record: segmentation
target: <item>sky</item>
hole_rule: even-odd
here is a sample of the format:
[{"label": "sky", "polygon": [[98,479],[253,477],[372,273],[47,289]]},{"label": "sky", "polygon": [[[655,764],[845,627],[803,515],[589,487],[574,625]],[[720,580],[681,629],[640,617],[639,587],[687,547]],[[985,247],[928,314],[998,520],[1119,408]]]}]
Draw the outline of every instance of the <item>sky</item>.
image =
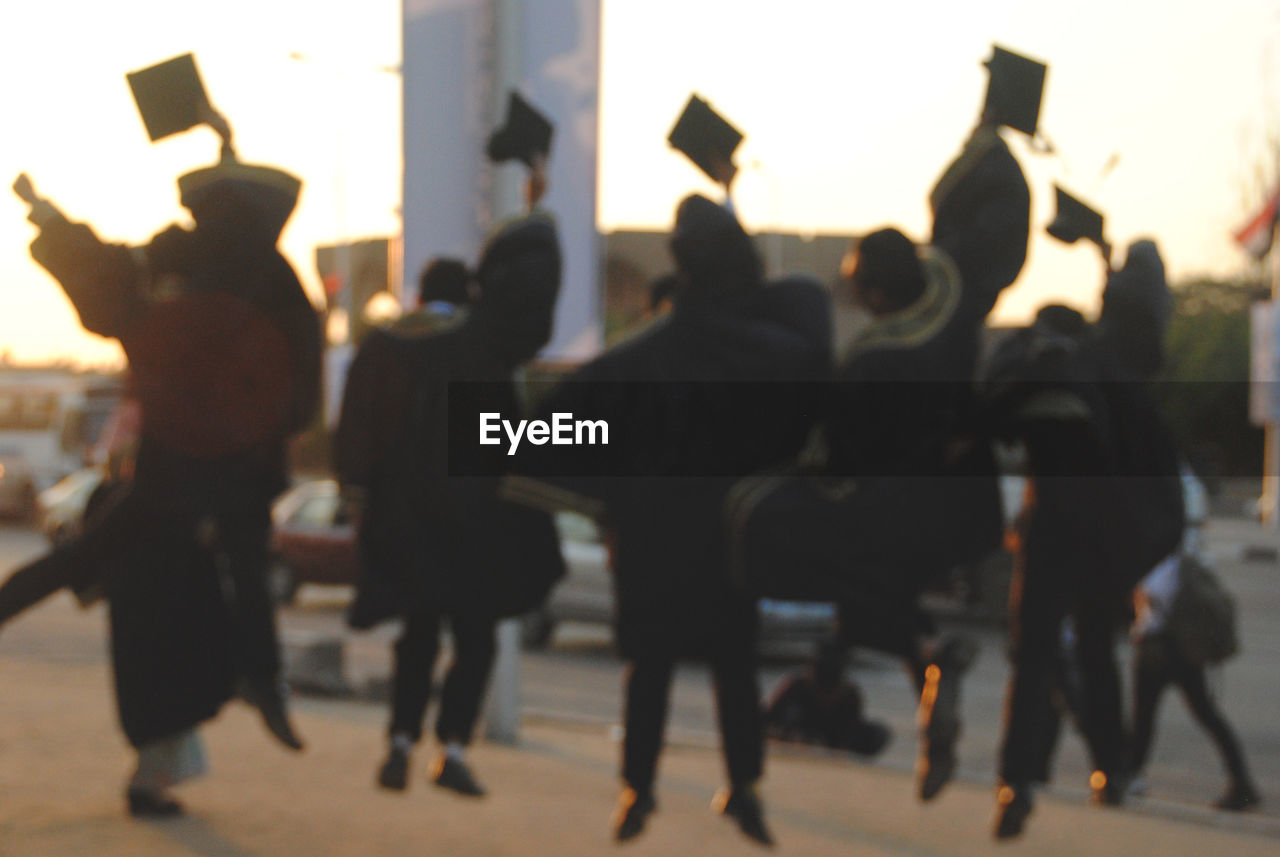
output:
[{"label": "sky", "polygon": [[[696,170],[664,141],[689,92],[699,92],[747,135],[737,157],[736,205],[748,228],[848,234],[894,223],[916,239],[928,236],[928,190],[971,130],[986,86],[982,62],[995,42],[1050,63],[1041,126],[1058,154],[1034,153],[1019,134],[1007,135],[1032,185],[1034,234],[1027,268],[997,306],[995,320],[1015,324],[1052,299],[1093,310],[1102,283],[1098,257],[1083,245],[1064,246],[1045,236],[1056,181],[1106,211],[1109,238],[1120,248],[1139,235],[1158,239],[1173,279],[1204,273],[1226,277],[1248,269],[1248,259],[1230,239],[1277,175],[1269,141],[1280,140],[1280,3],[1254,0],[1037,3],[996,0],[877,5],[829,0],[602,0],[598,220],[601,229],[668,227],[678,198],[690,191],[714,192]],[[6,50],[0,53],[0,179],[7,185],[22,170],[72,218],[89,221],[106,240],[139,242],[186,215],[178,204],[175,178],[217,158],[217,140],[206,128],[149,144],[125,83],[124,73],[193,50],[212,101],[231,119],[242,160],[282,165],[305,180],[304,193],[281,245],[318,301],[313,251],[316,244],[397,233],[402,165],[400,135],[400,5],[398,0],[227,0],[214,4],[145,0],[49,0],[5,9]],[[119,361],[117,345],[84,333],[55,283],[30,260],[26,247],[35,234],[17,197],[0,192],[0,351],[21,362],[62,357],[89,363]]]}]

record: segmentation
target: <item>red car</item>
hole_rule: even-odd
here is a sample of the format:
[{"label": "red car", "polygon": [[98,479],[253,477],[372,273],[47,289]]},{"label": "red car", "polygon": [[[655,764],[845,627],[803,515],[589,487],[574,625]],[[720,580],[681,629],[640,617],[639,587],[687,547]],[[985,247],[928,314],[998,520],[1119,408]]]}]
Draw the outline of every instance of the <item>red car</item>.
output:
[{"label": "red car", "polygon": [[268,585],[277,603],[290,603],[302,583],[351,585],[356,582],[359,568],[355,546],[355,529],[344,508],[336,481],[325,479],[301,483],[284,494],[276,501],[272,509],[273,525]]}]

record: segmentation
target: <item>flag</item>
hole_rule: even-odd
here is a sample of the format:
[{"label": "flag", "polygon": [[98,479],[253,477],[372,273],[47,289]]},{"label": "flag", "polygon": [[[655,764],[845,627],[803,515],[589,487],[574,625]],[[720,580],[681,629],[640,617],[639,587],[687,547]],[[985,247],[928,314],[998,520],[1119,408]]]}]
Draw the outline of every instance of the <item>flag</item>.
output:
[{"label": "flag", "polygon": [[1249,223],[1234,233],[1233,237],[1253,258],[1259,261],[1266,257],[1272,248],[1273,236],[1277,219],[1277,214],[1280,209],[1280,189],[1277,189],[1268,199],[1256,215],[1251,219]]}]

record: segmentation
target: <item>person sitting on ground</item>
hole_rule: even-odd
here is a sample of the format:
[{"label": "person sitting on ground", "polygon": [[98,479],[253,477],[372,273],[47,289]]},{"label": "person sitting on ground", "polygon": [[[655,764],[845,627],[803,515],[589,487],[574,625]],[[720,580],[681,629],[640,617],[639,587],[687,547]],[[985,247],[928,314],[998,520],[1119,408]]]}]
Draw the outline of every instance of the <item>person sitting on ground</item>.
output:
[{"label": "person sitting on ground", "polygon": [[776,739],[818,744],[834,749],[847,750],[869,758],[878,755],[889,743],[891,732],[885,724],[866,719],[861,690],[845,676],[845,649],[837,641],[823,643],[812,668],[786,677],[765,705],[765,726],[767,735]]}]

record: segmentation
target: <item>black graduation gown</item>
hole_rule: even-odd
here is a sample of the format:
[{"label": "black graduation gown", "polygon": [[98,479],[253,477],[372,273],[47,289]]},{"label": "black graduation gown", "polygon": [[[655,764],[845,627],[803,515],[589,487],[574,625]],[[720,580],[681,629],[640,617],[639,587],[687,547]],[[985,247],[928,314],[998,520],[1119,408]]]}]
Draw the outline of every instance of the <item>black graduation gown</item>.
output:
[{"label": "black graduation gown", "polygon": [[[89,331],[120,339],[131,365],[143,410],[136,476],[120,502],[89,523],[92,534],[70,554],[76,589],[101,591],[110,601],[113,664],[120,718],[127,738],[135,747],[163,739],[214,716],[232,694],[234,672],[244,665],[233,663],[233,602],[210,546],[197,535],[201,521],[216,521],[221,528],[249,524],[265,543],[270,501],[285,485],[284,439],[309,420],[319,399],[320,324],[294,272],[274,246],[274,234],[253,245],[210,246],[205,236],[172,227],[139,250],[101,242],[86,225],[59,220],[45,225],[31,248],[33,257],[57,278]],[[258,653],[264,662],[274,662],[276,651]],[[268,341],[265,352],[249,336]]]},{"label": "black graduation gown", "polygon": [[726,495],[737,477],[789,462],[801,449],[818,414],[814,395],[830,373],[830,311],[828,294],[818,284],[800,277],[710,298],[691,285],[671,313],[634,338],[592,361],[550,393],[537,409],[541,419],[559,411],[609,422],[610,444],[592,452],[592,476],[557,476],[556,450],[546,445],[522,462],[537,478],[512,480],[508,490],[524,502],[553,505],[581,500],[583,509],[597,511],[611,536],[617,642],[624,657],[703,656],[716,639],[739,638],[743,623],[754,623],[755,595],[737,586],[729,577],[722,511]]},{"label": "black graduation gown", "polygon": [[1128,591],[1180,542],[1184,520],[1177,450],[1171,434],[1160,415],[1145,382],[1129,369],[1113,339],[1095,326],[1070,336],[1053,332],[1038,323],[1015,333],[994,356],[983,385],[981,419],[988,434],[1022,440],[1028,452],[1028,469],[1036,484],[1035,514],[1030,515],[1024,540],[1042,555],[1058,557],[1062,567],[1076,569],[1072,574],[1094,582],[1093,588],[1114,597]]},{"label": "black graduation gown", "polygon": [[979,442],[960,452],[960,441],[970,430],[972,395],[983,322],[1001,291],[1015,280],[1026,259],[1031,194],[1017,161],[994,128],[977,129],[935,185],[930,200],[934,216],[931,249],[925,253],[927,289],[912,306],[876,320],[856,342],[837,374],[824,417],[822,454],[805,468],[807,475],[743,485],[736,493],[730,513],[736,575],[760,592],[781,598],[861,601],[874,613],[890,615],[912,603],[925,580],[998,547],[1002,533],[998,486],[990,450]]},{"label": "black graduation gown", "polygon": [[486,403],[481,409],[499,411],[510,419],[518,418],[520,407],[513,373],[549,341],[560,276],[560,255],[554,222],[537,212],[501,228],[484,249],[477,272],[482,298],[458,325],[419,336],[376,330],[364,342],[348,374],[335,448],[335,468],[345,487],[363,492],[365,505],[359,538],[363,572],[348,622],[359,629],[424,608],[498,618],[525,613],[540,603],[565,571],[553,522],[547,513],[513,504],[497,497],[498,477],[450,475],[450,385],[470,383]]}]

